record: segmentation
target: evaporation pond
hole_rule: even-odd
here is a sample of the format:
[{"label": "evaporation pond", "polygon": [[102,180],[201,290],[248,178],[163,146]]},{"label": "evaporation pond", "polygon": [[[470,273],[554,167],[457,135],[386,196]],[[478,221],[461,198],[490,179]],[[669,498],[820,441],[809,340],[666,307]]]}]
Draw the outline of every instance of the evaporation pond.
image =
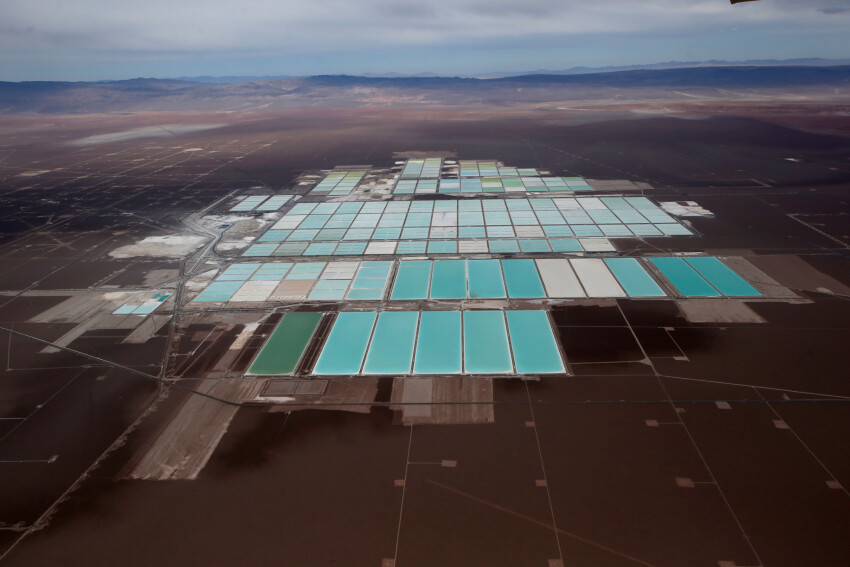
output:
[{"label": "evaporation pond", "polygon": [[409,374],[412,365],[419,313],[415,312],[382,312],[378,318],[370,347],[366,359],[363,374]]},{"label": "evaporation pond", "polygon": [[466,311],[463,316],[464,346],[464,353],[465,373],[470,374],[501,374],[512,373],[513,369],[505,324],[504,312],[500,311]]},{"label": "evaporation pond", "polygon": [[721,295],[713,287],[688,264],[682,258],[674,257],[657,257],[650,260],[673,285],[680,292],[685,296],[716,296]]},{"label": "evaporation pond", "polygon": [[428,295],[431,276],[432,265],[432,261],[402,261],[399,265],[395,280],[391,294],[391,299],[398,300],[426,299]]},{"label": "evaporation pond", "polygon": [[630,297],[652,297],[665,296],[664,292],[652,278],[644,269],[636,259],[632,258],[605,258],[605,262],[620,284]]},{"label": "evaporation pond", "polygon": [[263,375],[291,374],[295,369],[322,317],[322,313],[301,313],[297,312],[285,314],[248,370],[248,374]]},{"label": "evaporation pond", "polygon": [[467,297],[467,285],[466,264],[466,260],[438,260],[434,262],[431,283],[430,297],[434,299],[459,299]]},{"label": "evaporation pond", "polygon": [[511,259],[501,261],[507,287],[508,295],[513,298],[534,298],[545,297],[545,292],[533,260],[527,259]]},{"label": "evaporation pond", "polygon": [[468,276],[469,298],[504,298],[506,294],[501,268],[499,260],[468,260],[467,266]]},{"label": "evaporation pond", "polygon": [[426,311],[421,313],[414,366],[414,373],[421,374],[459,374],[462,370],[461,335],[461,311]]},{"label": "evaporation pond", "polygon": [[506,314],[516,369],[518,374],[541,373],[565,373],[564,365],[546,312],[533,310],[508,310]]},{"label": "evaporation pond", "polygon": [[373,312],[344,312],[339,313],[313,371],[316,374],[343,375],[359,374],[377,315]]},{"label": "evaporation pond", "polygon": [[762,294],[718,259],[714,257],[694,257],[687,258],[687,262],[724,295],[731,296],[759,296]]}]

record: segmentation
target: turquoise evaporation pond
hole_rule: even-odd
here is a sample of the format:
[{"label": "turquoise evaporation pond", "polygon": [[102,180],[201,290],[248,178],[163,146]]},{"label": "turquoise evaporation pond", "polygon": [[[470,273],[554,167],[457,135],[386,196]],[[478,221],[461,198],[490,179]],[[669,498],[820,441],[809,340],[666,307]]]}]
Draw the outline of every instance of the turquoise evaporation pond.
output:
[{"label": "turquoise evaporation pond", "polygon": [[432,265],[432,261],[401,261],[399,264],[390,299],[401,300],[426,299],[428,296]]},{"label": "turquoise evaporation pond", "polygon": [[499,260],[467,260],[468,286],[469,298],[502,298],[506,297],[506,292],[501,267]]},{"label": "turquoise evaporation pond", "polygon": [[507,320],[517,374],[548,373],[561,373],[565,372],[560,352],[556,343],[546,311],[530,310],[506,311]]},{"label": "turquoise evaporation pond", "polygon": [[421,374],[458,374],[462,372],[461,325],[461,311],[426,311],[421,313],[417,342],[416,356],[414,363],[414,373]]},{"label": "turquoise evaporation pond", "polygon": [[[433,278],[431,274],[431,260],[401,261],[390,300],[420,300],[429,298],[429,277],[431,293],[430,297],[434,299],[495,298],[528,298],[547,297],[534,261],[523,260],[467,260],[464,268],[464,260],[439,260],[434,263]],[[632,258],[615,258],[604,260],[630,297],[665,297],[665,293],[637,260]],[[505,279],[508,283],[506,293]]]},{"label": "turquoise evaporation pond", "polygon": [[465,311],[463,317],[464,351],[465,373],[470,374],[501,374],[514,372],[508,341],[504,315],[502,311]]},{"label": "turquoise evaporation pond", "polygon": [[546,311],[471,310],[467,311],[444,311],[361,313],[345,312],[338,316],[314,370],[316,375],[406,375],[412,372],[419,375],[450,374],[514,374],[548,374],[564,373],[566,370]]},{"label": "turquoise evaporation pond", "polygon": [[359,374],[377,315],[373,312],[344,312],[339,314],[316,364],[313,373],[318,374],[345,375]]},{"label": "turquoise evaporation pond", "polygon": [[364,366],[363,373],[380,375],[389,374],[410,374],[416,338],[419,312],[382,312],[378,318],[367,357]]},{"label": "turquoise evaporation pond", "polygon": [[538,298],[546,296],[544,289],[536,268],[534,261],[530,259],[510,259],[502,261],[502,267],[509,297],[514,298]]},{"label": "turquoise evaporation pond", "polygon": [[718,259],[714,257],[693,257],[687,258],[687,262],[724,295],[731,296],[759,296],[762,294],[727,266]]},{"label": "turquoise evaporation pond", "polygon": [[431,279],[431,284],[430,297],[434,299],[461,299],[467,297],[467,289],[466,260],[436,260],[433,265],[433,269]]},{"label": "turquoise evaporation pond", "polygon": [[682,258],[674,257],[657,257],[650,260],[676,288],[685,296],[717,296],[721,294],[716,290],[704,279],[688,264]]},{"label": "turquoise evaporation pond", "polygon": [[652,278],[643,268],[635,258],[606,258],[604,261],[629,296],[634,297],[649,297],[666,296],[664,292]]}]

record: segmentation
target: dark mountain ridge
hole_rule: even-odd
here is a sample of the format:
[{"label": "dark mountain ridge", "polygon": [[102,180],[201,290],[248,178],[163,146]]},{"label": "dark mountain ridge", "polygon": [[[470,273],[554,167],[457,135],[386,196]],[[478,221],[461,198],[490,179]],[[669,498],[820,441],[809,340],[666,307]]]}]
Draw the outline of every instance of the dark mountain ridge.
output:
[{"label": "dark mountain ridge", "polygon": [[659,89],[696,89],[702,92],[713,89],[737,89],[755,92],[775,89],[850,88],[850,65],[835,66],[734,66],[639,70],[567,75],[532,75],[486,79],[454,77],[368,77],[344,75],[329,75],[236,83],[211,83],[180,80],[143,78],[103,82],[0,82],[0,113],[74,113],[151,110],[223,110],[260,105],[286,107],[356,106],[360,105],[429,103],[452,104],[531,102],[574,99],[591,96],[610,96],[618,89],[644,90]]}]

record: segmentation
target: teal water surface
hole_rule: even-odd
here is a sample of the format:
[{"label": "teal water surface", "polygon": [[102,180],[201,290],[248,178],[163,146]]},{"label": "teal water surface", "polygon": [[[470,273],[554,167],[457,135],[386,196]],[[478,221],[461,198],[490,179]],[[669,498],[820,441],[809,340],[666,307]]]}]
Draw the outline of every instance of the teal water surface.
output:
[{"label": "teal water surface", "polygon": [[409,374],[411,369],[419,316],[419,312],[382,312],[378,318],[363,370],[363,374]]},{"label": "teal water surface", "polygon": [[314,369],[314,374],[346,375],[359,373],[378,313],[360,312],[343,312],[338,315]]},{"label": "teal water surface", "polygon": [[673,285],[678,290],[685,296],[716,296],[721,295],[689,265],[682,258],[674,257],[657,257],[650,260]]},{"label": "teal water surface", "polygon": [[431,261],[400,261],[397,273],[391,294],[391,299],[398,300],[405,300],[426,299],[428,295],[432,263]]},{"label": "teal water surface", "polygon": [[434,260],[431,282],[431,286],[430,297],[434,299],[461,299],[467,297],[466,260]]},{"label": "teal water surface", "polygon": [[503,311],[466,311],[463,315],[464,347],[464,365],[466,374],[499,374],[512,373],[513,368],[508,341],[504,315]]},{"label": "teal water surface", "polygon": [[511,259],[502,261],[502,267],[509,297],[514,298],[535,298],[546,297],[544,289],[536,268],[534,261],[530,259]]},{"label": "teal water surface", "polygon": [[417,341],[414,365],[414,373],[421,374],[457,374],[462,372],[461,329],[461,311],[427,311],[421,313]]},{"label": "teal water surface", "polygon": [[724,295],[731,296],[759,296],[762,294],[727,266],[718,259],[714,257],[694,257],[692,258],[687,258],[687,262]]},{"label": "teal water surface", "polygon": [[630,297],[650,297],[665,296],[664,292],[652,278],[644,269],[636,259],[632,258],[606,258],[604,261],[623,288]]},{"label": "teal water surface", "polygon": [[564,365],[546,312],[531,310],[508,310],[506,314],[516,369],[518,374],[541,373],[565,373]]},{"label": "teal water surface", "polygon": [[499,260],[468,260],[467,264],[469,293],[469,298],[505,298],[506,294],[501,267]]}]

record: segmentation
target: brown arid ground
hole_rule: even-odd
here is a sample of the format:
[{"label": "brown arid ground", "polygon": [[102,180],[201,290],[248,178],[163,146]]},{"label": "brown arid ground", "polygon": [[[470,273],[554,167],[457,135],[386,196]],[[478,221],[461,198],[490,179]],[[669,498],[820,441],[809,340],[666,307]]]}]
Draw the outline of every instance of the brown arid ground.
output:
[{"label": "brown arid ground", "polygon": [[[657,91],[634,96],[485,105],[421,104],[364,92],[358,105],[334,108],[259,108],[55,115],[4,115],[0,125],[0,457],[0,566],[109,565],[461,566],[550,565],[678,567],[848,565],[850,369],[850,105],[838,93],[708,96]],[[654,201],[692,201],[714,215],[689,219],[696,236],[616,239],[617,253],[632,256],[689,253],[728,257],[757,277],[766,297],[731,301],[721,309],[673,298],[566,300],[548,306],[570,375],[538,378],[475,378],[398,388],[406,378],[329,379],[325,389],[277,385],[295,411],[257,402],[226,411],[191,392],[233,394],[237,403],[256,394],[237,382],[287,306],[202,310],[187,299],[237,255],[213,245],[232,231],[226,219],[237,195],[256,193],[306,194],[295,182],[303,173],[352,163],[391,168],[398,156],[435,154],[484,159],[603,181],[623,180]],[[112,313],[124,300],[170,294],[148,323]],[[180,236],[181,256],[156,250],[165,236]],[[304,304],[299,309],[333,311],[339,307]]]}]

